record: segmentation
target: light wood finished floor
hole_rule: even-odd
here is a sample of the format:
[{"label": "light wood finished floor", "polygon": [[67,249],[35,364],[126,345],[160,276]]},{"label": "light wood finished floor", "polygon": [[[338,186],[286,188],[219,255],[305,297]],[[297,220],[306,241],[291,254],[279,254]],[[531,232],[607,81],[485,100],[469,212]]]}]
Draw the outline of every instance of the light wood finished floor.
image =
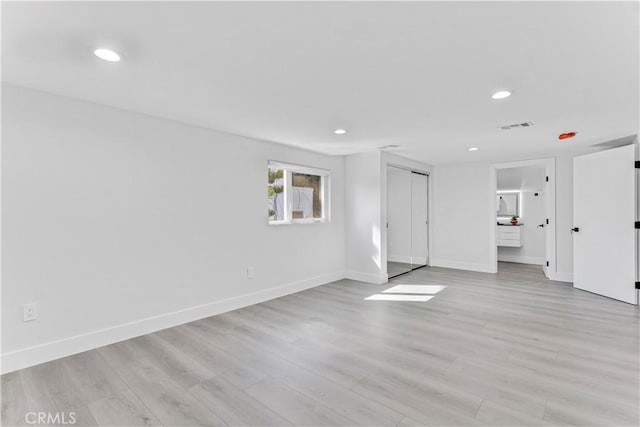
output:
[{"label": "light wood finished floor", "polygon": [[[438,425],[472,426],[483,425],[512,426],[565,425],[637,426],[639,422],[639,308],[574,289],[568,284],[546,281],[538,267],[502,263],[498,275],[423,267],[382,286],[344,280],[310,290],[8,374],[2,376],[2,420],[4,426],[24,425],[27,411],[74,412],[78,426],[188,425],[347,425],[392,426]],[[397,284],[423,284],[447,286],[427,302],[364,301],[366,297]]]}]

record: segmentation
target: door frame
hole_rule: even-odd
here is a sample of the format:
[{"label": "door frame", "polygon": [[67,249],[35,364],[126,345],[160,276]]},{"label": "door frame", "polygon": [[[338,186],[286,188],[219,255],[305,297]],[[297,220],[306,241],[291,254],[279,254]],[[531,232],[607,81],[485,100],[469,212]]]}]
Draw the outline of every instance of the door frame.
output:
[{"label": "door frame", "polygon": [[490,265],[494,265],[494,271],[497,271],[498,259],[496,216],[497,173],[499,169],[504,169],[534,166],[542,166],[545,170],[545,174],[548,178],[545,191],[546,207],[546,216],[549,220],[549,224],[546,227],[546,242],[545,259],[549,262],[549,266],[544,266],[548,280],[557,280],[556,237],[557,237],[556,216],[556,175],[555,158],[538,159],[495,163],[490,165],[490,180],[491,184],[490,207],[490,241],[491,245],[490,258]]}]

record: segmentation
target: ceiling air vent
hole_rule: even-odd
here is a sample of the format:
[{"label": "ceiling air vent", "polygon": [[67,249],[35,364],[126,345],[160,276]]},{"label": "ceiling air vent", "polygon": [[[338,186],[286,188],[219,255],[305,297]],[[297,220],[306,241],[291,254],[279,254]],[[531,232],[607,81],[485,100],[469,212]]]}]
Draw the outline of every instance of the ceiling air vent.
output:
[{"label": "ceiling air vent", "polygon": [[527,127],[533,126],[533,123],[531,122],[525,122],[521,123],[518,123],[504,126],[500,126],[500,129],[505,130],[511,130],[511,129]]}]

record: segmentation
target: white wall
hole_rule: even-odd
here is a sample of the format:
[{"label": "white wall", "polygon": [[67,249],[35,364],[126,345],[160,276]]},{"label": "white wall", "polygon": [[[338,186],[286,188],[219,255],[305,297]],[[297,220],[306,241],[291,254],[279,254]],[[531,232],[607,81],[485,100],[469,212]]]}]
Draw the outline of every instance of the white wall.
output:
[{"label": "white wall", "polygon": [[[209,130],[3,84],[2,233],[2,355],[4,372],[321,284],[345,277],[344,157],[331,157]],[[266,167],[268,159],[331,169],[332,222],[326,224],[271,226],[267,225]],[[38,303],[39,318],[34,322],[22,323],[22,304],[29,302]],[[246,279],[246,267],[255,267],[255,279]]]},{"label": "white wall", "polygon": [[345,204],[347,267],[347,277],[354,280],[367,281],[373,283],[383,283],[387,282],[386,267],[386,253],[383,255],[383,245],[381,239],[381,232],[383,221],[382,214],[381,181],[382,177],[380,152],[374,151],[350,155],[345,157]]},{"label": "white wall", "polygon": [[435,165],[433,177],[432,237],[433,236],[431,265],[436,266],[486,272],[495,272],[495,255],[493,260],[491,254],[495,254],[495,242],[489,228],[495,226],[495,214],[492,201],[495,196],[492,190],[494,188],[490,181],[490,168],[487,162]]}]

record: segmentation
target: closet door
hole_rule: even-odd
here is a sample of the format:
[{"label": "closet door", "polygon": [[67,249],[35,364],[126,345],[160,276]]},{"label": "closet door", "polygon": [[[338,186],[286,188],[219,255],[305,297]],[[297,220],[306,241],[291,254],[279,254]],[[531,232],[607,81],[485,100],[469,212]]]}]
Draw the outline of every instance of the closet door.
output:
[{"label": "closet door", "polygon": [[387,171],[387,235],[388,261],[410,265],[411,263],[411,172],[407,170],[394,167],[388,166]]},{"label": "closet door", "polygon": [[428,260],[428,176],[417,172],[411,172],[411,254],[412,264],[416,266],[426,265]]}]

